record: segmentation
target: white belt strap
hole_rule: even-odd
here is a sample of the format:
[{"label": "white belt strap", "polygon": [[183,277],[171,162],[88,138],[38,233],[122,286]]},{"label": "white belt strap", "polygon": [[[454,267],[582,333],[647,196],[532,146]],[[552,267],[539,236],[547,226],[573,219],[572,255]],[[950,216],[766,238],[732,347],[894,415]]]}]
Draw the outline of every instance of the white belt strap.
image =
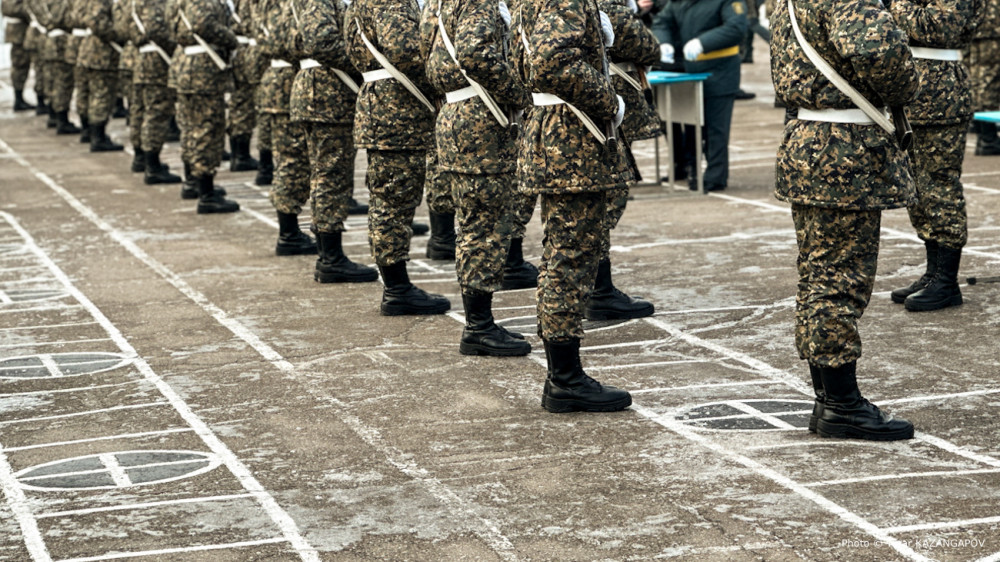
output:
[{"label": "white belt strap", "polygon": [[55,29],[48,31],[47,36],[50,38],[54,38],[66,35],[65,31],[61,29]]},{"label": "white belt strap", "polygon": [[331,68],[330,70],[336,74],[346,86],[356,94],[359,93],[360,89],[359,85],[345,72],[339,69]]},{"label": "white belt strap", "polygon": [[252,38],[238,34],[237,39],[238,43],[244,45],[256,46],[257,44],[256,40]]},{"label": "white belt strap", "polygon": [[638,69],[634,63],[629,63],[624,62],[620,63],[609,63],[610,72],[622,78],[631,86],[642,93],[643,88],[639,81],[632,77],[628,72],[637,72]]},{"label": "white belt strap", "polygon": [[193,45],[189,46],[185,46],[183,49],[184,55],[192,55],[207,54],[207,49],[200,45]]},{"label": "white belt strap", "polygon": [[387,79],[392,79],[393,77],[387,70],[383,69],[361,73],[365,83],[377,81]]},{"label": "white belt strap", "polygon": [[606,144],[607,138],[597,125],[584,113],[571,104],[567,103],[556,95],[544,93],[532,93],[533,104],[539,107],[543,106],[566,105],[583,123],[595,138],[602,145]]},{"label": "white belt strap", "polygon": [[935,60],[948,61],[962,61],[962,52],[957,49],[943,49],[924,47],[911,46],[910,48],[914,58]]},{"label": "white belt strap", "polygon": [[138,47],[139,53],[157,53],[162,59],[166,64],[170,65],[171,62],[170,57],[159,45],[152,41]]},{"label": "white belt strap", "polygon": [[837,123],[844,123],[868,125],[872,125],[876,123],[863,111],[859,109],[827,109],[817,110],[805,109],[799,108],[797,118],[801,120]]},{"label": "white belt strap", "polygon": [[446,101],[448,104],[457,103],[478,96],[478,94],[473,86],[469,86],[458,90],[446,93]]},{"label": "white belt strap", "polygon": [[502,127],[509,127],[510,123],[507,117],[493,98],[480,84],[467,75],[465,71],[461,66],[457,58],[457,51],[446,30],[441,12],[442,0],[439,0],[437,11],[438,27],[445,47],[451,58],[458,68],[460,72],[478,97],[482,100],[490,112]]},{"label": "white belt strap", "polygon": [[300,63],[300,69],[309,69],[322,67],[321,63],[314,59],[303,59],[299,61]]},{"label": "white belt strap", "polygon": [[270,64],[270,68],[289,68],[293,66],[291,63],[280,59],[271,59]]},{"label": "white belt strap", "polygon": [[79,28],[75,28],[71,30],[74,37],[88,37],[93,33],[88,29]]},{"label": "white belt strap", "polygon": [[[361,28],[359,20],[355,19],[355,23],[358,33],[366,47],[370,53],[384,70],[400,83],[432,113],[436,113],[436,108],[408,77],[396,68],[369,40]],[[366,82],[371,81],[366,78]]]},{"label": "white belt strap", "polygon": [[27,23],[26,20],[20,18],[9,16],[4,16],[4,20],[8,23],[17,24],[22,24]]}]

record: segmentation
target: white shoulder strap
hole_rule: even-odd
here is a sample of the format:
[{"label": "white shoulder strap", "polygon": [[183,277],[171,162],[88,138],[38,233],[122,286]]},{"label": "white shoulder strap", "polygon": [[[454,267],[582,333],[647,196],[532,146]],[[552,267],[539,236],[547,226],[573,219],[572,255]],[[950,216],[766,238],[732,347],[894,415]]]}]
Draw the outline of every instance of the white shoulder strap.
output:
[{"label": "white shoulder strap", "polygon": [[496,119],[502,127],[509,127],[510,123],[507,117],[493,98],[479,83],[469,77],[461,66],[457,58],[457,52],[446,31],[441,13],[441,8],[443,1],[439,0],[436,16],[437,16],[439,30],[444,44],[450,56],[463,76]]},{"label": "white shoulder strap", "polygon": [[359,20],[355,19],[357,30],[365,46],[376,60],[392,77],[398,81],[420,101],[433,113],[436,113],[436,108],[416,86],[413,82],[394,66],[368,39],[361,28]]},{"label": "white shoulder strap", "polygon": [[799,44],[809,59],[826,78],[843,93],[849,97],[869,118],[890,134],[895,134],[895,126],[883,112],[879,110],[841,76],[836,71],[812,46],[803,36],[797,22],[792,0],[787,0],[787,5],[792,28]]}]

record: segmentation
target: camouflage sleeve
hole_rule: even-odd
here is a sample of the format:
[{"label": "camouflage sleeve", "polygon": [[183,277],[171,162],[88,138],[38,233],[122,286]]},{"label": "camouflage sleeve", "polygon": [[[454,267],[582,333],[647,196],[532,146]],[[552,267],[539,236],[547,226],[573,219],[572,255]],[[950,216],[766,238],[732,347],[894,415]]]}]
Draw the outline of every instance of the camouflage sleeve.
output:
[{"label": "camouflage sleeve", "polygon": [[26,18],[23,7],[23,0],[5,0],[0,3],[0,13],[1,15],[13,18]]},{"label": "camouflage sleeve", "polygon": [[889,13],[880,7],[879,0],[858,0],[851,2],[841,2],[838,9],[830,14],[830,40],[841,56],[850,63],[860,79],[868,84],[882,99],[887,105],[904,105],[914,98],[919,89],[919,83],[905,33],[897,27]]},{"label": "camouflage sleeve", "polygon": [[721,13],[722,25],[704,32],[698,36],[706,53],[739,45],[743,40],[749,25],[746,6],[743,0],[731,0],[722,4]]},{"label": "camouflage sleeve", "polygon": [[615,44],[607,51],[612,60],[630,62],[643,66],[652,66],[660,59],[659,43],[656,37],[633,12],[624,0],[600,0],[599,5],[602,11],[607,13],[614,27],[615,37]]},{"label": "camouflage sleeve", "polygon": [[41,25],[47,28],[49,24],[48,21],[47,12],[44,8],[42,0],[26,0],[25,5],[27,10],[32,14],[34,14],[35,17]]},{"label": "camouflage sleeve", "polygon": [[146,31],[145,40],[155,42],[168,53],[172,53],[176,47],[176,43],[172,40],[167,23],[166,7],[163,2],[154,0],[143,0],[141,4],[140,16],[144,24]]},{"label": "camouflage sleeve", "polygon": [[193,31],[210,44],[219,46],[229,49],[235,49],[238,43],[235,35],[230,28],[221,6],[217,0],[191,0],[187,5],[186,15],[190,21]]},{"label": "camouflage sleeve", "polygon": [[303,47],[308,56],[317,60],[326,66],[339,69],[351,69],[351,64],[346,55],[344,36],[341,29],[343,18],[343,11],[339,0],[304,0],[303,5],[302,19],[300,29],[303,40]]},{"label": "camouflage sleeve", "polygon": [[465,70],[468,76],[480,84],[496,98],[499,104],[511,107],[524,107],[530,104],[530,94],[514,78],[514,68],[504,55],[503,44],[498,42],[497,38],[502,38],[507,34],[506,26],[500,16],[497,1],[465,3],[465,10],[458,14],[453,41],[456,47],[456,57],[461,68]]},{"label": "camouflage sleeve", "polygon": [[[534,75],[533,85],[536,91],[554,94],[593,117],[601,119],[610,119],[618,112],[618,102],[614,88],[601,71],[587,61],[587,55],[593,55],[587,48],[588,17],[597,17],[597,13],[587,14],[582,0],[544,0],[537,6],[536,18],[529,40],[531,51],[529,63]],[[603,38],[592,38],[591,46]],[[597,29],[590,27],[596,35],[600,33],[598,24]]]},{"label": "camouflage sleeve", "polygon": [[420,51],[422,60],[427,61],[431,55],[433,45],[437,35],[437,18],[435,14],[438,4],[438,0],[425,1],[421,15],[419,28],[420,32]]},{"label": "camouflage sleeve", "polygon": [[911,42],[924,46],[943,48],[962,48],[968,44],[979,22],[982,11],[983,0],[935,0],[923,5],[907,0],[897,0],[891,4],[891,11],[896,23],[907,35]]},{"label": "camouflage sleeve", "polygon": [[677,35],[677,22],[671,5],[667,2],[657,13],[653,20],[651,28],[659,43],[673,43],[674,39]]},{"label": "camouflage sleeve", "polygon": [[420,53],[419,14],[413,12],[408,6],[409,2],[392,2],[387,6],[381,8],[381,12],[372,22],[375,29],[376,38],[368,37],[380,50],[390,63],[412,80],[420,91],[432,91],[425,70],[425,62]]},{"label": "camouflage sleeve", "polygon": [[87,5],[84,23],[100,40],[107,42],[112,42],[117,40],[114,30],[112,14],[112,6],[110,0],[91,0]]}]

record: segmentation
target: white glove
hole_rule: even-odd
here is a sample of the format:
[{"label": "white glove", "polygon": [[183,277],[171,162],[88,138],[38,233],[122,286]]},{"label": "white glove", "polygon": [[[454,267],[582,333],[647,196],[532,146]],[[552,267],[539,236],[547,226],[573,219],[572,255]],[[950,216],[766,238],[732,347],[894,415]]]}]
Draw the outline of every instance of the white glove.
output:
[{"label": "white glove", "polygon": [[636,4],[636,0],[627,0],[627,6],[634,12],[632,13],[637,13],[638,11],[638,5]]},{"label": "white glove", "polygon": [[350,6],[351,4],[351,0],[341,0],[343,1],[345,6]]},{"label": "white glove", "polygon": [[674,46],[669,43],[664,43],[660,45],[661,62],[668,64],[674,64],[675,60],[674,58],[675,52]]},{"label": "white glove", "polygon": [[422,11],[424,7],[424,0],[417,0],[418,5],[420,10]]},{"label": "white glove", "polygon": [[511,15],[509,11],[508,7],[504,1],[500,0],[498,5],[501,18],[503,19],[507,27],[510,28],[511,24]]},{"label": "white glove", "polygon": [[618,101],[618,109],[614,119],[614,127],[616,128],[620,127],[624,119],[626,107],[623,98],[620,96],[616,96]]},{"label": "white glove", "polygon": [[685,60],[690,61],[695,61],[699,55],[700,55],[705,51],[700,39],[695,38],[685,43],[684,50],[683,48]]},{"label": "white glove", "polygon": [[605,47],[611,48],[614,45],[615,35],[609,16],[604,11],[600,11],[599,14],[602,31],[605,41]]}]

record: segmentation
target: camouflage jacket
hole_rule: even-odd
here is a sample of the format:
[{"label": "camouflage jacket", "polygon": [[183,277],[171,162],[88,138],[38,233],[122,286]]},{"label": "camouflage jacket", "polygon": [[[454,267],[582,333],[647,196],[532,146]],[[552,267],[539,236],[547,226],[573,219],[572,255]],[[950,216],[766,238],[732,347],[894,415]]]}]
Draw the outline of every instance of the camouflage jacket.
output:
[{"label": "camouflage jacket", "polygon": [[[360,27],[370,42],[401,72],[408,77],[425,96],[431,96],[431,89],[426,77],[424,61],[420,52],[420,11],[416,0],[355,0],[345,12],[344,29],[347,54],[356,70],[362,72],[380,70],[380,66],[361,39]],[[354,138],[357,147],[387,150],[425,150],[434,148],[434,114],[400,83],[392,78],[365,83],[361,88],[356,106]]]},{"label": "camouflage jacket", "polygon": [[234,0],[235,12],[233,16],[233,24],[232,28],[239,41],[239,45],[235,51],[232,60],[232,64],[234,81],[238,84],[258,84],[264,69],[261,65],[258,46],[249,44],[250,38],[255,36],[253,15],[251,7],[251,0]]},{"label": "camouflage jacket", "polygon": [[1000,39],[1000,0],[984,0],[985,5],[983,17],[975,33],[974,38],[978,40],[983,39],[993,40]]},{"label": "camouflage jacket", "polygon": [[343,125],[353,125],[357,95],[332,69],[342,70],[357,84],[361,84],[361,77],[353,68],[346,53],[342,28],[346,6],[342,0],[300,0],[300,29],[304,56],[318,62],[324,66],[300,70],[295,77],[291,95],[291,119],[297,121],[309,121]]},{"label": "camouflage jacket", "polygon": [[[223,60],[228,60],[228,55],[237,45],[237,39],[230,27],[230,13],[226,4],[219,0],[172,0],[167,6],[166,20],[173,40],[181,47],[185,47],[198,45],[194,35],[195,33],[208,43]],[[229,68],[221,71],[208,54],[186,54],[180,51],[173,58],[171,71],[177,91],[181,93],[220,94],[224,92],[228,84],[230,76]],[[181,16],[182,12],[187,17],[192,29],[186,25]]]},{"label": "camouflage jacket", "polygon": [[[907,35],[912,46],[962,50],[968,47],[985,8],[983,0],[897,0],[891,4],[891,12],[897,24]],[[967,122],[972,118],[973,109],[967,68],[959,61],[944,61],[915,58],[914,62],[920,77],[921,92],[908,108],[909,117],[913,125],[943,125]]]},{"label": "camouflage jacket", "polygon": [[[776,164],[776,197],[797,204],[858,210],[873,210],[901,207],[912,203],[915,194],[909,158],[894,138],[877,125],[843,124],[792,119],[786,125]],[[919,82],[905,34],[876,0],[795,0],[796,15],[804,37],[835,70],[877,107],[907,105],[918,92]],[[854,109],[854,104],[821,74],[807,58],[793,34],[786,2],[779,2],[771,19],[771,72],[777,98],[791,108],[824,109]]]},{"label": "camouflage jacket", "polygon": [[41,50],[41,60],[63,62],[65,58],[65,52],[70,36],[71,28],[67,27],[68,2],[64,0],[26,0],[28,5],[36,15],[42,25],[47,28],[50,34],[55,30],[62,30],[64,34],[46,37]]},{"label": "camouflage jacket", "polygon": [[111,44],[117,44],[120,39],[115,32],[113,24],[113,0],[84,0],[82,8],[80,24],[91,31],[91,35],[82,39],[79,49],[77,64],[87,69],[114,70],[119,69],[120,57],[118,52]]},{"label": "camouflage jacket", "polygon": [[[155,44],[169,57],[177,45],[171,38],[166,18],[166,0],[119,0],[126,3],[130,15],[129,36],[132,44],[139,46]],[[133,70],[133,83],[144,84],[167,85],[169,65],[158,52],[154,52],[138,53]],[[135,22],[136,18],[142,24],[142,28]],[[130,17],[134,11],[136,17]]]},{"label": "camouflage jacket", "polygon": [[261,21],[270,32],[258,37],[261,55],[267,60],[269,65],[271,60],[283,60],[293,66],[277,68],[270,66],[265,69],[258,87],[259,110],[266,113],[290,113],[290,100],[293,82],[298,71],[298,61],[305,58],[302,48],[302,38],[297,25],[298,6],[293,11],[292,7],[302,0],[264,0],[261,4]]},{"label": "camouflage jacket", "polygon": [[131,3],[127,0],[113,0],[112,15],[114,34],[117,38],[116,42],[123,48],[119,58],[119,69],[131,73],[139,57],[138,51],[136,47],[130,40],[130,35],[129,28],[133,23],[131,15]]},{"label": "camouflage jacket", "polygon": [[[542,0],[533,2],[522,1],[512,13],[518,42],[525,41],[528,45],[515,60],[533,93],[554,94],[589,116],[603,131],[605,122],[614,118],[618,109],[617,95],[613,86],[602,72],[602,35],[596,0]],[[621,145],[614,152],[599,142],[566,104],[535,107],[526,114],[518,151],[518,177],[521,190],[550,193],[597,191],[622,187],[631,177]]]},{"label": "camouflage jacket", "polygon": [[[86,0],[67,0],[67,9],[65,17],[65,22],[70,31],[74,29],[82,29],[85,27],[81,22],[83,15],[82,11]],[[64,61],[75,66],[77,64],[79,48],[84,38],[70,35],[67,44]]]},{"label": "camouflage jacket", "polygon": [[25,0],[4,0],[0,5],[0,11],[5,18],[7,23],[4,36],[6,42],[16,45],[23,45],[30,20],[27,10],[25,8]]},{"label": "camouflage jacket", "polygon": [[[427,0],[433,4],[434,17],[424,17],[434,22],[422,26],[423,51],[428,53],[426,68],[431,85],[440,95],[468,87],[469,83],[447,51],[438,26],[437,10],[446,32],[456,50],[456,58],[468,77],[481,85],[504,111],[525,108],[531,104],[530,92],[514,78],[514,67],[505,54],[509,31],[500,14],[497,1],[465,0]],[[516,130],[501,125],[478,96],[462,101],[443,105],[437,118],[435,130],[439,170],[475,174],[513,174],[516,169]]]},{"label": "camouflage jacket", "polygon": [[[601,10],[608,14],[614,28],[615,36],[615,43],[607,52],[612,62],[630,64],[640,68],[654,66],[660,59],[659,43],[656,37],[644,24],[628,5],[627,0],[597,0]],[[660,119],[654,107],[646,101],[645,93],[638,90],[623,78],[613,74],[613,83],[617,92],[626,102],[626,115],[622,125],[623,135],[629,141],[654,138],[660,134]],[[640,74],[640,69],[626,71],[629,75],[647,87],[645,80]]]}]

